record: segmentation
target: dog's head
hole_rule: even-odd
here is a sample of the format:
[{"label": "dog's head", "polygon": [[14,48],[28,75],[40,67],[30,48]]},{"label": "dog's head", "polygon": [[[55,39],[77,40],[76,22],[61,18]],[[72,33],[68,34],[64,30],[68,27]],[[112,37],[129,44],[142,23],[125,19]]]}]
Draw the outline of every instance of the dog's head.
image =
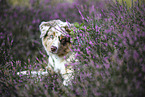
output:
[{"label": "dog's head", "polygon": [[48,56],[50,54],[57,54],[59,56],[64,56],[71,50],[69,49],[71,45],[70,42],[70,37],[66,37],[66,34],[71,32],[70,28],[72,28],[72,24],[71,24],[67,22],[63,22],[59,20],[51,20],[53,21],[43,22],[41,23],[39,27],[41,32],[40,38],[42,38],[42,43],[44,47],[47,52]]}]

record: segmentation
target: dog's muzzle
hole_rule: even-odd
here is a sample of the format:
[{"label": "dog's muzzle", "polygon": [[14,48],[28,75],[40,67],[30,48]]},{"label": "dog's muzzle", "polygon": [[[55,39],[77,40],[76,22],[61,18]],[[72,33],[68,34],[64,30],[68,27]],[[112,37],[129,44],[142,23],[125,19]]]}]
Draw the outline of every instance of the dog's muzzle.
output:
[{"label": "dog's muzzle", "polygon": [[51,46],[51,51],[54,52],[58,49],[57,48],[56,46]]}]

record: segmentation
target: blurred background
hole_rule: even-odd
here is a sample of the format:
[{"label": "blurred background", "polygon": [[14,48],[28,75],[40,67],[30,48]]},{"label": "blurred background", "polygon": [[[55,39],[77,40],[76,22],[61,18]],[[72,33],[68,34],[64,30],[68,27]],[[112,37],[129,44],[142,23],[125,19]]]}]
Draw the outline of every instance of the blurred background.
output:
[{"label": "blurred background", "polygon": [[[72,23],[77,22],[81,23],[82,21],[81,16],[78,10],[79,9],[86,12],[84,13],[87,14],[91,14],[92,4],[94,5],[98,12],[99,14],[99,10],[107,8],[106,7],[108,3],[109,5],[109,0],[40,0],[0,0],[0,20],[1,44],[2,44],[1,49],[1,55],[2,55],[0,59],[3,64],[4,61],[4,63],[9,60],[20,60],[25,62],[28,58],[34,60],[36,56],[41,57],[40,53],[39,55],[39,50],[42,50],[43,52],[41,41],[39,37],[40,34],[38,26],[43,21],[48,21],[54,19],[61,19],[62,21],[66,21],[66,20]],[[131,6],[131,0],[125,0],[128,6]],[[119,0],[120,4],[122,0]],[[8,39],[9,37],[8,41],[3,41]]]},{"label": "blurred background", "polygon": [[[31,7],[30,1],[32,0],[24,0],[26,1],[22,0],[8,0],[9,3],[13,5],[11,6],[22,6]],[[54,5],[58,3],[68,2],[71,3],[75,2],[77,0],[50,0],[49,3],[50,5]],[[131,5],[132,0],[122,0],[126,2],[128,6],[132,6]],[[48,2],[48,0],[42,0],[40,1],[44,3]],[[117,1],[121,3],[123,1],[121,0],[117,0]],[[102,1],[109,1],[107,0],[100,0]],[[115,2],[116,0],[109,0]],[[93,0],[96,1],[101,1],[99,0]],[[39,1],[40,0],[36,0],[34,1]],[[138,0],[134,0],[132,1],[136,1]],[[45,1],[46,1],[47,2],[45,2]],[[39,3],[40,2],[38,2],[38,3]],[[105,3],[106,2],[104,2],[104,3]]]}]

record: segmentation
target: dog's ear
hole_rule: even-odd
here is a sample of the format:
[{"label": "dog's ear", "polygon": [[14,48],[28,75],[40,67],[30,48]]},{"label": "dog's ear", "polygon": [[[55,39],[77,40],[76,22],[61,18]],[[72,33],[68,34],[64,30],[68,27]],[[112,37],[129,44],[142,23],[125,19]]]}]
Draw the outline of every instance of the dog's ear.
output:
[{"label": "dog's ear", "polygon": [[39,29],[41,33],[40,38],[44,37],[47,33],[47,32],[50,27],[50,23],[48,22],[41,22],[40,26],[39,24]]},{"label": "dog's ear", "polygon": [[60,20],[53,20],[46,22],[42,22],[39,26],[39,28],[41,32],[40,38],[44,37],[47,33],[50,28],[54,26],[62,27],[65,28],[66,32],[70,33],[71,32],[70,28],[71,30],[74,26],[75,25],[68,23],[70,22],[63,22]]},{"label": "dog's ear", "polygon": [[57,20],[50,20],[52,21],[45,22],[41,22],[41,25],[40,23],[39,28],[41,32],[40,38],[44,37],[47,33],[50,28],[56,26],[56,25],[61,26],[62,22],[63,21]]},{"label": "dog's ear", "polygon": [[72,28],[73,30],[74,26],[73,24],[68,24],[65,26],[64,27],[66,31],[66,33],[67,31],[69,35],[70,33]]}]

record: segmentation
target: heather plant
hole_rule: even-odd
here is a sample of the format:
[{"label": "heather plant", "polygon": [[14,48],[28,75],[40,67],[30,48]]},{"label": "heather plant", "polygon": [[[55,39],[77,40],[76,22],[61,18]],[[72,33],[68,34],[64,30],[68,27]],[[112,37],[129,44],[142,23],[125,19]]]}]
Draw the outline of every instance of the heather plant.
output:
[{"label": "heather plant", "polygon": [[144,80],[144,73],[145,75],[144,66],[144,57],[145,59],[144,52],[145,54],[144,48],[145,44],[144,43],[144,33],[145,35],[144,28],[144,5],[139,6],[139,3],[135,3],[129,11],[126,5],[120,5],[117,1],[116,4],[113,4],[113,9],[111,8],[107,11],[102,11],[102,13],[96,17],[97,15],[93,18],[86,17],[81,13],[84,20],[85,25],[81,26],[77,25],[79,29],[76,33],[76,40],[78,40],[74,46],[74,50],[76,53],[76,58],[80,59],[79,65],[77,61],[77,63],[73,63],[75,69],[77,73],[73,82],[75,85],[72,86],[72,90],[74,90],[77,95],[85,97],[92,96],[109,96],[125,97],[127,96],[140,97],[144,95],[144,87],[145,89]]},{"label": "heather plant", "polygon": [[[0,0],[0,13],[2,13],[0,17],[0,43],[1,47],[0,62],[0,96],[4,97],[9,96],[44,96],[42,97],[49,96],[53,97],[62,96],[80,96],[85,97],[96,96],[105,97],[103,96],[132,97],[141,97],[145,95],[144,93],[145,87],[144,81],[145,69],[144,63],[145,53],[145,43],[144,45],[145,37],[145,27],[145,20],[144,16],[145,6],[141,3],[137,3],[133,4],[132,8],[127,8],[128,6],[124,3],[121,5],[117,2],[110,5],[106,5],[107,9],[99,7],[97,6],[104,4],[99,1],[95,1],[101,3],[98,5],[94,0],[88,1],[90,0],[76,0],[72,5],[69,3],[63,3],[57,4],[57,7],[51,7],[50,5],[42,7],[41,3],[31,2],[34,7],[28,8],[22,7],[12,7],[5,1]],[[37,70],[40,68],[44,68],[47,64],[47,59],[48,57],[43,49],[40,38],[39,37],[39,32],[38,26],[42,20],[47,21],[50,19],[59,19],[66,20],[70,22],[80,22],[75,24],[74,33],[70,34],[73,45],[72,51],[76,53],[75,57],[76,57],[78,61],[71,64],[75,68],[74,78],[71,84],[67,86],[63,86],[62,83],[63,78],[58,73],[51,74],[51,73],[46,76],[36,77],[16,75],[16,72],[24,70]],[[76,5],[78,10],[74,9]],[[81,15],[82,19],[79,19]]]}]

